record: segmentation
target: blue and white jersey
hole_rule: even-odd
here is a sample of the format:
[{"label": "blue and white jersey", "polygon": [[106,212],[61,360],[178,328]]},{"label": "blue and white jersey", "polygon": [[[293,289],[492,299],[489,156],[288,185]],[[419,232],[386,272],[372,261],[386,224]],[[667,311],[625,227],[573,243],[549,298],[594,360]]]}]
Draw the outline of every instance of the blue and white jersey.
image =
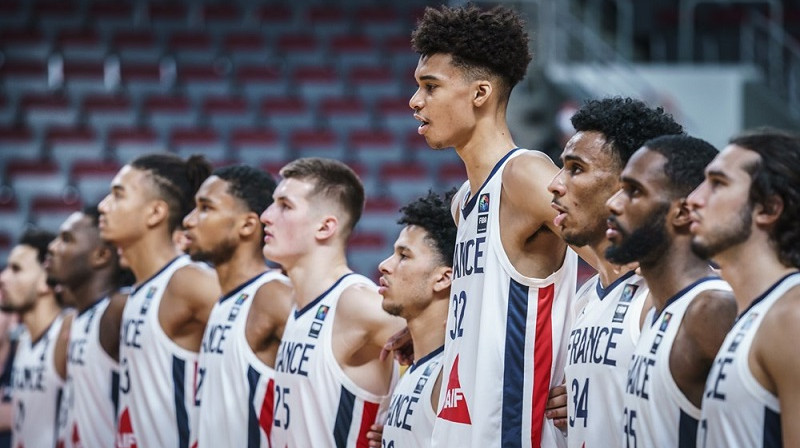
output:
[{"label": "blue and white jersey", "polygon": [[115,425],[118,402],[119,384],[119,375],[118,364],[103,348],[100,342],[100,322],[110,302],[109,297],[104,297],[76,316],[70,329],[70,337],[67,364],[67,379],[64,391],[63,417],[60,432],[59,448],[79,447],[113,447],[115,439]]},{"label": "blue and white jersey", "polygon": [[630,271],[604,289],[597,275],[588,280],[578,292],[576,304],[586,304],[579,312],[571,329],[568,350],[567,365],[565,369],[568,400],[568,446],[572,448],[617,447],[623,446],[621,432],[609,429],[621,427],[625,388],[630,360],[640,336],[640,319],[643,306],[649,290],[643,278]]},{"label": "blue and white jersey", "polygon": [[14,424],[12,430],[12,448],[47,448],[55,446],[57,437],[57,420],[59,416],[64,382],[55,368],[54,352],[63,321],[63,315],[58,315],[39,339],[33,342],[27,328],[21,333],[12,369],[12,400],[14,412]]},{"label": "blue and white jersey", "polygon": [[191,414],[196,411],[194,391],[195,378],[197,371],[197,353],[181,347],[167,336],[160,324],[158,313],[163,295],[172,277],[176,271],[192,263],[187,255],[182,255],[171,261],[152,277],[133,288],[123,310],[120,351],[119,411],[116,442],[116,448],[133,448],[164,447],[189,448]]},{"label": "blue and white jersey", "polygon": [[433,447],[566,447],[565,436],[544,415],[549,389],[563,382],[577,273],[577,255],[568,248],[563,263],[557,271],[542,279],[523,276],[513,266],[503,248],[499,218],[503,171],[509,161],[527,151],[515,148],[500,160],[477,192],[470,192],[466,181],[455,198],[462,197],[453,265],[453,278],[445,341],[442,386],[432,440]]},{"label": "blue and white jersey", "polygon": [[430,447],[434,422],[436,417],[431,398],[434,386],[442,370],[443,346],[420,359],[410,367],[400,379],[391,397],[387,420],[384,425],[382,437],[382,448],[425,448]]},{"label": "blue and white jersey", "polygon": [[[333,330],[339,298],[346,289],[357,284],[377,289],[374,283],[361,275],[351,273],[343,276],[317,298],[301,309],[294,306],[288,318],[276,361],[273,430],[271,436],[272,446],[286,448],[329,447],[341,448],[366,446],[369,427],[378,420],[380,407],[390,397],[376,395],[356,385],[344,372],[335,357],[332,347],[334,335]],[[396,378],[395,368],[393,383]]]},{"label": "blue and white jersey", "polygon": [[682,323],[686,311],[691,303],[700,293],[710,290],[730,291],[730,285],[717,277],[708,277],[699,280],[680,291],[670,299],[657,316],[653,307],[647,314],[644,327],[629,367],[626,385],[622,426],[618,429],[622,434],[624,447],[695,448],[700,410],[685,396],[674,380],[670,367],[670,356],[675,338]]},{"label": "blue and white jersey", "polygon": [[272,427],[274,388],[274,370],[262,362],[253,351],[246,339],[246,324],[253,300],[258,290],[265,284],[272,281],[289,282],[287,278],[278,271],[269,271],[252,278],[221,298],[212,308],[204,335],[200,355],[196,389],[199,408],[198,423],[191,426],[198,448],[212,448],[226,446],[248,448],[269,447],[269,437]]},{"label": "blue and white jersey", "polygon": [[759,297],[739,317],[720,348],[706,383],[703,400],[701,428],[698,432],[698,447],[742,447],[755,448],[782,447],[781,411],[778,397],[763,387],[753,375],[749,366],[749,356],[753,341],[764,318],[774,304],[790,290],[800,285],[800,273],[795,272],[782,278]]}]

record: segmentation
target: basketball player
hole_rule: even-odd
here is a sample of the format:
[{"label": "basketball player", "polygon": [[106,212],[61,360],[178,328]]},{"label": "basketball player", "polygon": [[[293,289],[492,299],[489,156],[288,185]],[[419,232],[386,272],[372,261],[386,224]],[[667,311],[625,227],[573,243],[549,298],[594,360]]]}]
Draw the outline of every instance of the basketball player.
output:
[{"label": "basketball player", "polygon": [[421,55],[414,75],[419,88],[408,102],[420,124],[418,131],[435,151],[453,147],[464,163],[468,178],[453,200],[453,212],[458,228],[454,258],[452,292],[445,339],[443,384],[432,442],[434,447],[564,446],[564,436],[544,415],[549,388],[562,383],[572,300],[575,289],[577,258],[559,235],[546,186],[559,170],[544,153],[516,148],[506,122],[506,109],[512,88],[522,79],[531,58],[524,24],[516,13],[500,6],[487,12],[472,6],[457,8],[427,8],[412,36],[412,47]]},{"label": "basketball player", "polygon": [[401,378],[393,392],[387,420],[382,430],[382,443],[370,446],[397,447],[429,447],[438,403],[442,379],[441,374],[443,349],[452,273],[452,259],[456,230],[449,208],[449,198],[442,198],[430,191],[427,196],[420,198],[402,208],[399,223],[405,225],[394,245],[394,253],[379,265],[381,275],[379,292],[383,297],[383,308],[390,314],[404,318],[410,331],[417,359]]},{"label": "basketball player", "polygon": [[797,342],[800,335],[800,235],[798,224],[800,217],[800,137],[771,129],[762,129],[733,139],[706,169],[706,179],[688,198],[692,213],[692,247],[703,256],[710,257],[720,266],[722,275],[733,287],[740,315],[718,353],[703,396],[702,421],[698,447],[738,446],[757,447],[800,446],[800,359]]},{"label": "basketball player", "polygon": [[24,329],[20,337],[12,368],[12,395],[15,422],[12,431],[12,447],[54,447],[56,442],[56,426],[65,375],[65,357],[68,337],[62,324],[65,318],[54,292],[47,282],[47,275],[43,265],[47,252],[47,247],[54,237],[50,232],[34,229],[24,232],[19,242],[10,252],[6,267],[0,275],[0,288],[3,310],[19,313]]},{"label": "basketball player", "polygon": [[142,156],[122,167],[112,181],[110,194],[99,204],[101,236],[118,247],[135,275],[137,283],[132,290],[124,308],[120,352],[120,411],[117,423],[116,447],[120,448],[135,447],[173,447],[184,448],[189,446],[191,413],[194,412],[194,379],[197,355],[210,311],[220,292],[215,273],[202,265],[194,264],[176,248],[171,239],[173,231],[192,207],[192,199],[197,189],[210,172],[210,166],[201,156],[193,156],[185,161],[174,155],[155,154]]},{"label": "basketball player", "polygon": [[568,446],[573,447],[622,447],[621,433],[608,429],[621,427],[624,391],[629,362],[640,333],[642,315],[649,289],[641,277],[635,274],[632,266],[621,266],[606,260],[604,254],[610,243],[605,237],[607,212],[606,201],[618,190],[620,174],[631,155],[649,139],[663,135],[681,133],[682,127],[660,108],[650,109],[643,102],[627,98],[609,98],[589,101],[573,115],[571,121],[577,132],[566,145],[561,157],[564,166],[548,187],[553,196],[552,205],[559,213],[556,219],[564,239],[570,245],[589,248],[596,258],[598,273],[583,285],[576,296],[575,319],[570,334],[566,371],[568,418]]},{"label": "basketball player", "polygon": [[286,278],[277,270],[267,270],[262,252],[264,233],[258,216],[272,200],[275,182],[269,174],[255,168],[241,165],[217,169],[200,187],[195,196],[195,208],[182,220],[186,230],[187,250],[192,259],[213,264],[223,293],[211,311],[202,342],[197,379],[198,420],[191,428],[199,447],[268,447],[272,423],[274,388],[274,365],[281,334],[291,307],[291,289]]},{"label": "basketball player", "polygon": [[403,327],[403,320],[383,312],[376,286],[368,279],[352,272],[346,262],[345,251],[346,243],[363,210],[364,190],[360,180],[350,168],[338,161],[318,158],[301,158],[283,167],[280,172],[282,178],[273,195],[274,201],[261,216],[265,229],[264,255],[284,268],[295,288],[295,303],[287,321],[275,364],[274,424],[271,438],[273,446],[295,448],[323,446],[338,447],[367,445],[366,433],[375,421],[381,404],[386,399],[396,376],[396,367],[391,360],[382,361],[377,358],[386,339]]},{"label": "basketball player", "polygon": [[622,433],[624,447],[695,447],[703,387],[715,355],[735,316],[735,303],[728,284],[717,277],[707,261],[691,252],[689,227],[691,223],[685,198],[703,180],[703,169],[718,153],[714,147],[702,140],[687,136],[664,136],[649,141],[631,157],[621,175],[621,188],[609,201],[608,237],[612,243],[606,252],[607,260],[620,264],[638,262],[651,294],[654,306],[649,311],[629,366],[625,390],[622,426],[616,429]]},{"label": "basketball player", "polygon": [[66,364],[67,377],[59,422],[59,447],[111,447],[114,443],[119,377],[118,361],[120,322],[126,295],[117,293],[125,277],[119,266],[115,248],[100,239],[98,224],[99,215],[96,207],[90,207],[81,212],[75,212],[61,225],[58,235],[49,245],[46,269],[50,282],[58,284],[75,299],[77,314],[69,325],[65,322],[69,336]]}]

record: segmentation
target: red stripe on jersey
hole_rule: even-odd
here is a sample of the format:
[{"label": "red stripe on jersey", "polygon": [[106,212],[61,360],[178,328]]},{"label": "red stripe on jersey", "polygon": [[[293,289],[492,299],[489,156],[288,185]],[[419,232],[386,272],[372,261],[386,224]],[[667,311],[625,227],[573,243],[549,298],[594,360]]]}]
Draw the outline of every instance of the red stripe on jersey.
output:
[{"label": "red stripe on jersey", "polygon": [[360,427],[356,444],[356,448],[368,448],[367,432],[369,431],[370,427],[376,420],[379,406],[379,404],[365,401],[364,403]]},{"label": "red stripe on jersey", "polygon": [[551,315],[554,296],[554,285],[552,284],[544,288],[540,288],[538,292],[536,326],[535,330],[534,357],[533,365],[534,369],[531,417],[531,447],[539,447],[541,443],[543,419],[550,387],[552,361],[552,328]]},{"label": "red stripe on jersey", "polygon": [[267,384],[266,394],[259,414],[259,423],[261,427],[266,433],[269,446],[271,447],[271,432],[273,424],[274,400],[274,379],[270,379]]}]

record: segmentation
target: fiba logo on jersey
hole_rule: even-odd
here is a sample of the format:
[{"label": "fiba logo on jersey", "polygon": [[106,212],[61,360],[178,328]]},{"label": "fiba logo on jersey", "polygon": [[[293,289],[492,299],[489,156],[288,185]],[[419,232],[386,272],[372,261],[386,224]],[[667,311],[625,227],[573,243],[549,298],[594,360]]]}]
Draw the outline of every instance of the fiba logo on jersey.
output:
[{"label": "fiba logo on jersey", "polygon": [[478,203],[478,209],[479,213],[484,213],[489,211],[490,199],[490,195],[489,193],[485,193],[480,196]]}]

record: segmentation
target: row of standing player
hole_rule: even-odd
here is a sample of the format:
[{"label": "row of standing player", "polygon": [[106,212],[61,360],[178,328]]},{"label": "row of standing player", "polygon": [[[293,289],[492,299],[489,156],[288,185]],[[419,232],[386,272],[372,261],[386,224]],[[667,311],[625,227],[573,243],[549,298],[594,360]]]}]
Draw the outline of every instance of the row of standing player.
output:
[{"label": "row of standing player", "polygon": [[[704,143],[685,137],[676,137],[628,142],[637,127],[635,102],[615,100],[588,104],[608,112],[617,104],[622,122],[600,115],[600,127],[582,129],[564,151],[565,170],[550,185],[557,214],[553,212],[545,185],[557,169],[537,153],[515,150],[503,117],[508,93],[517,80],[503,68],[528,64],[527,50],[495,54],[527,57],[522,64],[493,65],[479,52],[463,57],[464,46],[431,47],[460,27],[470,29],[470,42],[501,31],[513,37],[522,29],[513,13],[500,10],[487,15],[470,8],[428,10],[413,39],[422,56],[415,75],[421,87],[410,102],[422,124],[419,129],[434,149],[453,145],[466,164],[469,180],[454,200],[458,229],[441,363],[439,411],[431,443],[438,446],[561,445],[564,437],[542,419],[548,389],[559,382],[564,363],[619,367],[619,354],[611,351],[637,337],[645,287],[615,263],[638,261],[650,291],[655,321],[645,325],[624,385],[624,407],[594,395],[621,382],[608,372],[582,378],[584,368],[568,369],[570,438],[581,445],[579,431],[607,415],[630,443],[662,436],[665,422],[678,421],[666,437],[678,437],[683,422],[694,419],[710,362],[737,309],[718,281],[701,281],[710,273],[705,257],[711,255],[730,276],[741,309],[781,275],[795,271],[798,263],[790,224],[797,212],[791,195],[797,181],[787,169],[797,157],[797,140],[774,133],[738,139],[710,164],[707,181],[685,201],[703,169],[688,162],[699,154],[713,154]],[[350,198],[314,179],[285,172],[274,203],[264,214],[266,236],[264,254],[281,262],[295,285],[318,290],[296,295],[297,312],[290,314],[283,342],[275,352],[276,381],[272,406],[249,406],[248,419],[262,420],[259,411],[273,409],[272,439],[285,437],[289,446],[317,445],[351,445],[362,437],[376,407],[374,375],[390,383],[392,366],[374,358],[387,331],[400,325],[383,314],[360,279],[342,269],[343,245],[359,214],[349,214]],[[178,303],[184,288],[208,293],[217,283],[203,280],[203,268],[188,266],[178,292],[168,285],[162,298],[154,278],[134,290],[140,300],[123,324],[122,352],[158,345],[144,336],[149,322],[176,343],[166,348],[178,349],[193,342],[211,353],[217,346],[206,327],[206,341],[188,333],[202,318],[187,296],[185,307]],[[146,237],[177,214],[170,213],[178,187],[159,171],[161,163],[128,170],[142,176],[116,183],[108,203],[121,202],[140,212],[138,225],[119,213],[117,226],[148,230],[108,238],[121,247],[137,276],[153,263],[135,257],[164,254],[168,239]],[[790,349],[767,341],[764,356],[752,361],[761,399],[773,394],[760,421],[773,424],[792,411],[783,401],[792,391],[784,361]],[[571,327],[569,284],[574,257],[560,240],[560,234],[598,267],[601,276],[581,293],[587,297],[577,322],[602,314],[606,304],[615,303],[609,322]],[[726,343],[730,354],[748,353],[737,347],[750,342],[761,318],[791,316],[791,293],[772,311],[765,311],[798,277],[790,277],[742,318]],[[172,399],[188,372],[175,355],[159,372],[133,370],[134,350],[129,361],[124,361],[119,391],[132,394],[137,382],[172,382]],[[711,447],[727,434],[761,438],[765,425],[740,427],[727,423],[738,416],[728,407],[706,421]],[[118,442],[141,443],[169,418],[137,424],[133,405],[126,426],[120,418]],[[732,373],[725,366],[742,360],[727,354],[716,361],[716,379],[706,398],[721,400],[732,395],[721,388]],[[610,243],[596,238],[608,212],[577,217],[592,207],[603,207],[621,173],[623,189],[611,198]],[[756,278],[742,274],[737,264],[753,260],[752,247],[766,247],[757,268],[768,272]],[[176,410],[172,423],[189,425],[191,408],[174,401],[159,404]],[[161,200],[130,201],[129,193],[139,188],[164,195]],[[739,232],[722,244],[713,229],[716,221]],[[652,410],[675,400],[681,413],[664,418]],[[384,293],[391,297],[391,262],[384,263]],[[406,422],[397,414],[406,400],[392,402],[389,422]],[[103,235],[113,230],[110,207],[100,220]],[[570,231],[591,233],[586,241],[570,241]],[[598,434],[586,432],[586,444],[605,444]],[[218,416],[208,428],[223,433],[227,428]],[[623,142],[632,143],[627,155],[614,153]],[[740,208],[726,206],[720,198],[741,201]],[[330,382],[307,381],[312,372]],[[124,245],[133,241],[150,240],[149,245]],[[783,424],[785,441],[795,440]],[[160,299],[177,306],[156,306]],[[325,406],[297,406],[301,403],[321,403]],[[356,284],[336,290],[346,280]],[[643,143],[642,153],[629,157]],[[345,312],[348,300],[355,309]]]}]

